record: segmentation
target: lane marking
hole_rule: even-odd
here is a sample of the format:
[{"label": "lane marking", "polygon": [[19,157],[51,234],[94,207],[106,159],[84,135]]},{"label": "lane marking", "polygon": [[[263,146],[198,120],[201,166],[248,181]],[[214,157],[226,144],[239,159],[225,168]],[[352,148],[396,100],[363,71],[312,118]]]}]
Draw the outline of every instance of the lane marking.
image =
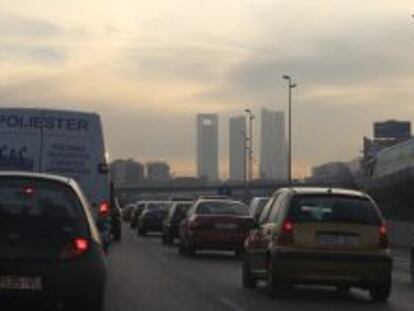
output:
[{"label": "lane marking", "polygon": [[244,308],[239,305],[230,299],[229,299],[225,297],[221,297],[220,300],[220,302],[231,309],[231,310],[236,311],[244,311]]}]

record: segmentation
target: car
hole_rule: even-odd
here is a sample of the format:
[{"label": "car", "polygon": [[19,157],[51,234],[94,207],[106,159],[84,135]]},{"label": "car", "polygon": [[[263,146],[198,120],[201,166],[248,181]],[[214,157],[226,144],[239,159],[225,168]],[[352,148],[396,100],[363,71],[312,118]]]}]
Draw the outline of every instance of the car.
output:
[{"label": "car", "polygon": [[135,204],[131,212],[130,227],[133,230],[137,229],[138,223],[139,218],[141,214],[145,208],[147,204],[147,202],[145,201],[140,201]]},{"label": "car", "polygon": [[249,210],[250,214],[256,222],[259,220],[261,213],[269,200],[269,197],[254,197],[251,201],[249,206]]},{"label": "car", "polygon": [[35,298],[40,299],[46,304],[62,304],[79,311],[93,310],[98,311],[103,310],[107,269],[107,265],[100,237],[86,198],[77,182],[69,178],[45,174],[20,172],[0,172],[0,183],[0,296],[15,299]]},{"label": "car", "polygon": [[57,109],[15,108],[0,108],[0,138],[2,142],[2,150],[0,162],[0,171],[26,171],[64,176],[76,180],[89,202],[92,213],[101,230],[101,238],[109,244],[110,230],[109,204],[111,192],[109,173],[109,168],[101,118],[99,114],[83,111],[61,110]]},{"label": "car", "polygon": [[138,216],[137,229],[138,235],[143,236],[148,232],[162,232],[162,223],[167,213],[170,206],[171,206],[171,202],[163,201],[148,201],[145,205],[139,217]]},{"label": "car", "polygon": [[110,211],[111,223],[111,232],[112,236],[115,241],[120,241],[122,238],[122,212],[118,199],[115,197],[112,202]]},{"label": "car", "polygon": [[179,239],[179,226],[181,222],[185,217],[188,210],[194,203],[191,201],[174,201],[166,217],[164,218],[162,226],[162,242],[166,244],[172,245],[175,239]]},{"label": "car", "polygon": [[333,188],[317,188],[293,187],[280,189],[273,194],[271,201],[263,212],[256,228],[252,230],[245,243],[245,254],[242,267],[242,283],[245,288],[254,288],[258,280],[266,280],[266,293],[272,297],[293,285],[319,284],[335,286],[339,292],[345,293],[352,287],[368,289],[373,301],[385,302],[390,295],[392,283],[392,258],[390,254],[387,226],[379,209],[371,198],[364,192]]},{"label": "car", "polygon": [[243,249],[243,243],[248,234],[253,224],[253,220],[248,211],[248,207],[242,202],[222,199],[218,200],[203,199],[197,201],[188,211],[185,219],[181,222],[179,233],[180,237],[179,248],[179,253],[191,256],[197,252],[195,251],[208,249],[215,250],[233,250],[238,257]]}]

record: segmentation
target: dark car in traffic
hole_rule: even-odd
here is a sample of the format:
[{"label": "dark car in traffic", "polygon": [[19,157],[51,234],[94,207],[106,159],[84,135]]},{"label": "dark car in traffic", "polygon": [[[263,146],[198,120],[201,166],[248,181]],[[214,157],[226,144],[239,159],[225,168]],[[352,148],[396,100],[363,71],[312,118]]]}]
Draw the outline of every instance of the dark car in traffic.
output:
[{"label": "dark car in traffic", "polygon": [[196,251],[209,249],[212,250],[234,250],[237,256],[242,252],[244,241],[253,225],[253,219],[249,214],[247,206],[241,202],[230,200],[206,200],[202,199],[197,201],[188,211],[185,219],[181,222],[179,236],[180,234],[179,252],[190,256],[194,255]]},{"label": "dark car in traffic", "polygon": [[172,245],[175,239],[179,239],[179,226],[181,222],[186,216],[188,210],[194,203],[190,201],[174,201],[171,206],[166,217],[164,219],[162,225],[162,242],[166,244]]},{"label": "dark car in traffic", "polygon": [[112,238],[116,241],[120,241],[122,238],[122,209],[121,211],[119,200],[116,198],[114,198],[111,205],[110,210],[111,228],[111,232]]},{"label": "dark car in traffic", "polygon": [[266,293],[272,297],[293,285],[323,285],[336,287],[338,292],[345,293],[353,286],[369,290],[373,300],[379,302],[388,300],[391,289],[392,258],[390,254],[387,227],[379,209],[374,202],[367,194],[357,191],[327,188],[298,188],[283,188],[275,192],[271,200],[262,214],[257,228],[251,232],[245,243],[245,252],[242,277],[244,287],[254,288],[258,280],[266,280]]},{"label": "dark car in traffic", "polygon": [[171,206],[171,202],[161,201],[148,201],[140,214],[139,218],[138,216],[137,227],[138,235],[144,236],[148,232],[162,232],[162,223],[168,212],[169,207]]},{"label": "dark car in traffic", "polygon": [[13,172],[1,172],[0,177],[0,297],[11,299],[16,298],[37,298],[48,304],[64,304],[71,309],[83,311],[90,310],[98,311],[103,310],[103,306],[106,277],[106,261],[100,237],[86,199],[77,183],[70,179],[51,175]]}]

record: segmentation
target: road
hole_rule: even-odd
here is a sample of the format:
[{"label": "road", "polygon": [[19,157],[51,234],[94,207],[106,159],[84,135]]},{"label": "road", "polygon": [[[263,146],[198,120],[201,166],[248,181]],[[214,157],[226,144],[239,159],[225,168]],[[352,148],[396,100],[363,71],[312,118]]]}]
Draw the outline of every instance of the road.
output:
[{"label": "road", "polygon": [[281,310],[294,310],[321,311],[326,310],[349,311],[352,307],[353,311],[364,310],[388,310],[401,311],[414,309],[414,286],[410,284],[407,268],[407,263],[402,260],[397,261],[393,277],[393,290],[391,298],[387,304],[372,304],[366,291],[354,290],[346,297],[337,296],[332,290],[317,288],[299,288],[294,290],[286,296],[275,299],[268,299],[263,291],[263,285],[256,290],[247,290],[242,288],[240,284],[240,260],[235,259],[232,253],[198,253],[195,258],[187,258],[179,255],[176,248],[161,245],[159,237],[153,236],[143,238],[138,236],[125,227],[123,241],[113,245],[109,257],[110,270],[106,306],[106,311],[155,311],[172,310],[189,311],[218,310],[216,311]]}]

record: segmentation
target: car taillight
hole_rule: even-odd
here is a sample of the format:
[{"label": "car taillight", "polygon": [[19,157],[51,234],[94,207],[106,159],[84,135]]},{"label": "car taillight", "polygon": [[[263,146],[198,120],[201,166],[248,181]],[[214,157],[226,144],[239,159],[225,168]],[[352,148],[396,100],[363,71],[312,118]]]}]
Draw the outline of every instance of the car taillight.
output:
[{"label": "car taillight", "polygon": [[82,255],[88,251],[90,247],[90,242],[88,239],[84,238],[76,238],[72,240],[65,246],[65,247],[60,254],[59,258],[62,259],[72,259],[80,257]]},{"label": "car taillight", "polygon": [[384,223],[382,223],[379,228],[380,242],[380,247],[383,248],[388,248],[389,246],[388,229],[387,225]]},{"label": "car taillight", "polygon": [[288,219],[283,222],[279,235],[278,235],[276,240],[276,244],[282,246],[288,246],[293,245],[294,241],[293,237],[294,225],[292,221]]},{"label": "car taillight", "polygon": [[107,202],[102,202],[99,206],[99,214],[102,216],[106,216],[108,215],[110,210],[109,203]]}]

